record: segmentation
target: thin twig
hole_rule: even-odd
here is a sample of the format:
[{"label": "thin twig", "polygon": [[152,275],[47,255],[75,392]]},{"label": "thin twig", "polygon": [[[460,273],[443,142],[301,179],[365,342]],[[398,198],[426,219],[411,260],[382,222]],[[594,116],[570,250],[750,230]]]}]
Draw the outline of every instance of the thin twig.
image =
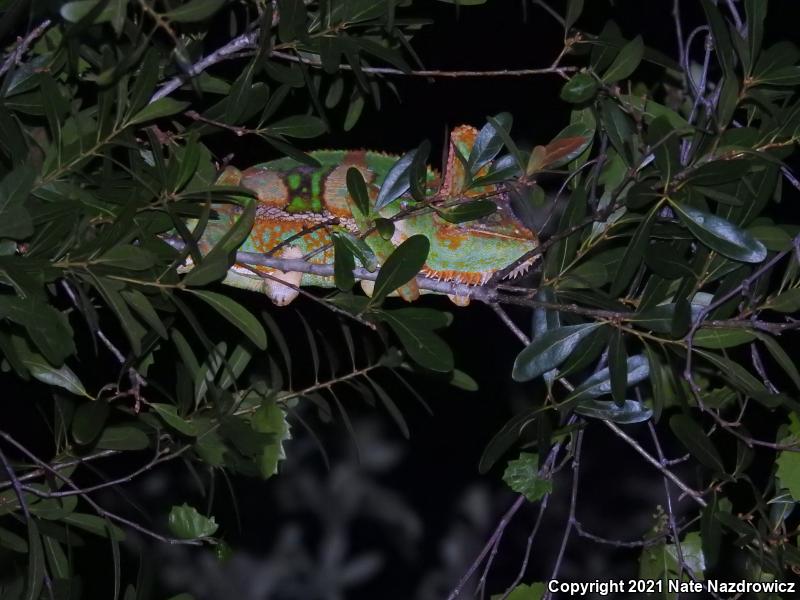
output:
[{"label": "thin twig", "polygon": [[11,51],[0,66],[0,76],[4,75],[8,71],[19,62],[32,43],[44,33],[51,23],[51,19],[46,19],[32,30],[23,38],[18,38],[16,46]]},{"label": "thin twig", "polygon": [[520,568],[519,572],[514,580],[507,588],[499,600],[506,600],[508,597],[522,580],[525,574],[530,559],[533,541],[538,531],[548,504],[550,495],[548,494],[543,497],[535,523],[532,530],[527,539],[526,548]]},{"label": "thin twig", "polygon": [[[487,78],[510,77],[522,77],[552,74],[564,75],[579,70],[575,67],[560,67],[556,66],[522,69],[470,70],[404,70],[388,67],[377,67],[361,66],[359,70],[368,74],[373,74],[430,78]],[[291,62],[300,63],[316,68],[322,68],[322,62],[279,51],[273,51],[270,56]],[[353,69],[351,65],[345,63],[338,66],[340,70],[352,71]]]},{"label": "thin twig", "polygon": [[503,516],[494,532],[479,554],[451,592],[446,600],[453,600],[459,596],[463,588],[475,572],[478,567],[494,546],[498,538],[502,536],[503,532],[510,521],[513,517],[524,504],[526,500],[524,496],[520,494],[510,508]]},{"label": "thin twig", "polygon": [[[24,495],[25,486],[21,484],[13,468],[1,448],[0,451],[0,460],[10,480],[13,489],[22,510],[25,521],[29,527],[33,524],[31,515],[26,501]],[[51,579],[45,570],[42,577],[50,599],[53,600],[54,596]],[[32,552],[34,550],[28,549]]]},{"label": "thin twig", "polygon": [[529,345],[531,340],[513,321],[502,307],[496,303],[489,304],[503,322],[518,339],[525,345]]},{"label": "thin twig", "polygon": [[[691,572],[685,561],[676,522],[669,483],[669,479],[664,475],[663,480],[667,510],[668,523],[676,550],[676,554],[680,567],[682,571]],[[660,463],[666,470],[666,459],[652,421],[648,421],[648,426],[656,451]]]},{"label": "thin twig", "polygon": [[678,53],[679,57],[678,61],[680,65],[684,65],[686,52],[683,40],[683,34],[680,10],[680,0],[673,0],[673,8],[672,13],[677,41]]},{"label": "thin twig", "polygon": [[619,437],[629,444],[632,448],[660,471],[698,504],[704,508],[708,505],[703,498],[701,494],[688,486],[650,454],[636,441],[615,424],[606,420],[600,421]]},{"label": "thin twig", "polygon": [[[103,508],[86,493],[79,494],[95,511],[100,516],[127,526],[147,536],[162,542],[177,545],[202,545],[202,540],[188,540],[168,537],[157,533],[135,522]],[[71,479],[52,467],[47,463],[39,458],[9,434],[0,430],[0,437],[16,448],[41,468],[75,490],[80,489]],[[41,490],[29,486],[28,491],[35,494]]]},{"label": "thin twig", "polygon": [[[94,454],[79,458],[49,465],[51,469],[60,470],[67,469],[97,459],[116,455],[121,452],[117,450],[103,450]],[[48,472],[43,469],[34,469],[17,477],[20,482],[24,482],[44,476]],[[0,482],[0,491],[11,486],[11,482]]]},{"label": "thin twig", "polygon": [[[567,523],[564,531],[556,560],[551,575],[550,579],[553,580],[557,579],[561,566],[568,541],[576,521],[575,517],[579,484],[579,471],[582,445],[584,430],[580,430],[576,432],[572,466],[573,474],[569,511]],[[544,597],[545,600],[550,599],[552,595],[549,590]]]},{"label": "thin twig", "polygon": [[151,103],[164,97],[170,94],[184,84],[189,79],[198,75],[211,66],[227,59],[243,50],[253,48],[257,44],[259,36],[259,29],[238,36],[223,46],[192,65],[187,69],[186,73],[173,77],[154,93],[150,100]]}]

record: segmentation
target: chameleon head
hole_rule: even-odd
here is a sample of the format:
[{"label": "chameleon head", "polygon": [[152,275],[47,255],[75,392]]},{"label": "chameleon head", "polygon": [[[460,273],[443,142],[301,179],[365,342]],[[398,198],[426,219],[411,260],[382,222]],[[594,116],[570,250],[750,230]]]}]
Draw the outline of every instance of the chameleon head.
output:
[{"label": "chameleon head", "polygon": [[[517,218],[504,194],[499,194],[493,199],[497,206],[496,212],[480,219],[460,224],[449,223],[435,213],[422,214],[398,222],[397,237],[403,239],[415,234],[424,234],[429,238],[431,245],[423,275],[441,280],[473,285],[480,285],[487,282],[495,273],[513,264],[538,246],[537,235],[529,229]],[[532,257],[517,265],[506,277],[515,278],[526,272],[538,257]],[[455,296],[454,301],[459,304],[465,303]]]}]

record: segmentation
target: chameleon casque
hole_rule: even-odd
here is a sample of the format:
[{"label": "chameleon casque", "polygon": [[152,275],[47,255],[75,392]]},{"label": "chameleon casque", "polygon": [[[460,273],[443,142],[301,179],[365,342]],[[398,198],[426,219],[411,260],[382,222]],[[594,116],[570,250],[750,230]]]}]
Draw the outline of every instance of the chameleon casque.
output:
[{"label": "chameleon casque", "polygon": [[[256,193],[257,201],[255,224],[239,250],[267,254],[280,245],[273,257],[300,259],[324,246],[328,248],[308,258],[311,263],[332,264],[334,256],[330,228],[319,224],[337,221],[339,226],[358,236],[361,230],[353,214],[354,204],[348,192],[345,175],[350,167],[358,168],[366,182],[373,205],[381,185],[397,157],[372,151],[323,150],[309,153],[322,165],[314,168],[286,157],[241,170],[228,166],[219,177],[218,184],[243,186]],[[459,126],[451,135],[449,156],[443,179],[428,167],[428,187],[439,190],[438,197],[448,204],[463,197],[465,201],[488,194],[498,209],[486,217],[460,224],[449,223],[434,211],[422,212],[394,221],[395,230],[391,240],[385,240],[375,231],[364,238],[377,257],[381,264],[395,247],[412,235],[421,234],[429,238],[430,251],[421,275],[440,280],[475,285],[486,282],[495,272],[508,266],[538,245],[537,235],[523,225],[513,212],[507,194],[498,186],[484,186],[464,191],[464,169],[454,152],[455,145],[463,156],[468,156],[479,132],[470,126]],[[291,286],[335,287],[333,278],[298,272],[282,272],[269,267],[234,264],[223,282],[240,288],[264,292],[276,305],[287,305],[300,293]],[[240,207],[228,204],[214,204],[217,219],[209,222],[198,243],[199,251],[205,255],[229,229],[239,214]],[[378,216],[389,218],[418,203],[408,194],[381,209]],[[421,291],[413,280],[395,293],[409,301],[416,300]],[[507,276],[513,278],[525,272],[532,263],[531,259],[518,267]],[[449,296],[457,305],[467,305],[469,297]],[[362,281],[362,288],[370,295],[373,281]],[[254,269],[273,277],[261,277]]]}]

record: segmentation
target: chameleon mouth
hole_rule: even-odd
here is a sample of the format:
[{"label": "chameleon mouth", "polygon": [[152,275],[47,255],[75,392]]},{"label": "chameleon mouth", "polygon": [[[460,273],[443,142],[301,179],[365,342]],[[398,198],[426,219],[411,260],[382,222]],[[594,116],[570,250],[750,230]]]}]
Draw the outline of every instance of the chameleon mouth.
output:
[{"label": "chameleon mouth", "polygon": [[525,261],[513,269],[504,279],[508,280],[512,279],[516,279],[520,277],[526,273],[535,263],[539,257],[538,255],[530,258]]},{"label": "chameleon mouth", "polygon": [[[434,270],[424,267],[421,272],[422,276],[440,281],[477,286],[483,285],[487,283],[497,271],[495,270],[471,272],[467,272],[450,270]],[[523,275],[535,264],[539,257],[535,256],[528,259],[513,269],[509,274],[504,277],[504,280],[508,280],[515,279]]]}]

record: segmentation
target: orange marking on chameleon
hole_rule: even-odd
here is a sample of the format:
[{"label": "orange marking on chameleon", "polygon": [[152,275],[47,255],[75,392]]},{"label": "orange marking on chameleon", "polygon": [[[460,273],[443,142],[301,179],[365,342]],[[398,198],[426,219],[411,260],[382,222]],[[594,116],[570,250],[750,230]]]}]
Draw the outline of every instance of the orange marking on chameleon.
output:
[{"label": "orange marking on chameleon", "polygon": [[439,241],[449,249],[456,251],[461,245],[467,236],[463,234],[457,229],[453,227],[443,227],[439,229],[436,229],[434,233],[438,241]]}]

